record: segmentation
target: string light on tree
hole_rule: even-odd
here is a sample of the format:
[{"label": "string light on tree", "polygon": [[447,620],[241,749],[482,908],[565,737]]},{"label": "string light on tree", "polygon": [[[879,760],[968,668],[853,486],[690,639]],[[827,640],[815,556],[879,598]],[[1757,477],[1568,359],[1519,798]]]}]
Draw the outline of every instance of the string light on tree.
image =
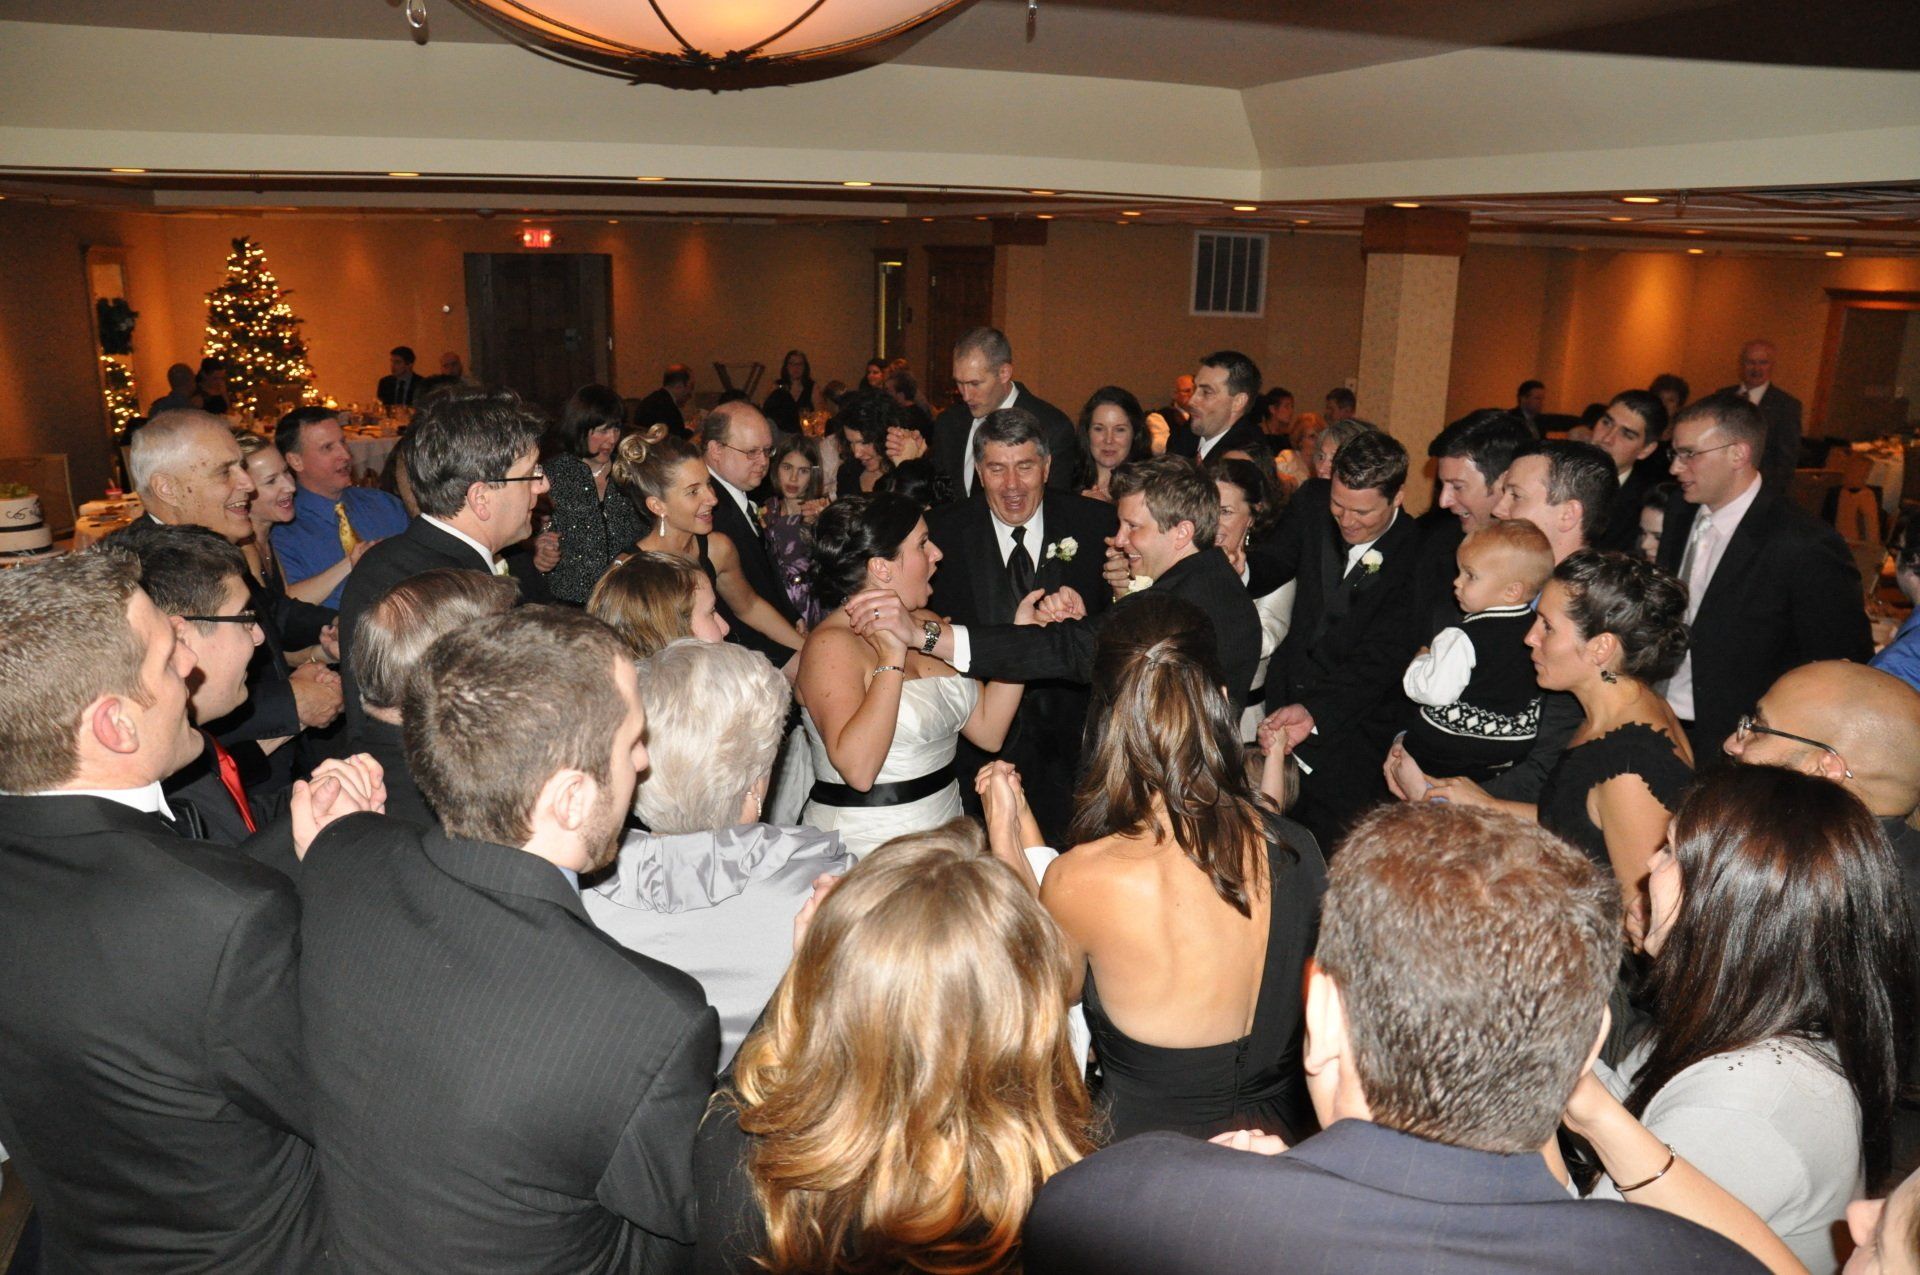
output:
[{"label": "string light on tree", "polygon": [[206,357],[224,360],[228,368],[227,383],[229,409],[250,415],[293,399],[309,404],[318,398],[299,320],[285,301],[291,293],[282,289],[267,264],[264,250],[247,236],[232,241],[232,250],[226,261],[226,281],[207,294],[208,315],[203,353]]}]

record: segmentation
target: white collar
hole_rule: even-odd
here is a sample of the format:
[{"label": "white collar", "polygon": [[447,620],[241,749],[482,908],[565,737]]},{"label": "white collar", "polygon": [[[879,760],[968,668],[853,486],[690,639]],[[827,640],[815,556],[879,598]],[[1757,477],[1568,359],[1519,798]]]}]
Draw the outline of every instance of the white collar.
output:
[{"label": "white collar", "polygon": [[1346,570],[1350,571],[1357,562],[1382,538],[1390,531],[1397,521],[1400,509],[1396,507],[1388,524],[1375,538],[1366,542],[1349,546],[1346,557]]},{"label": "white collar", "polygon": [[456,527],[432,515],[421,514],[421,517],[427,522],[455,537],[469,546],[479,555],[489,571],[493,570],[497,559],[495,554],[480,542]]},{"label": "white collar", "polygon": [[145,813],[157,814],[171,822],[175,816],[165,798],[161,783],[156,781],[143,787],[123,789],[70,789],[50,790],[22,795],[31,796],[74,796],[93,797],[111,801]]},{"label": "white collar", "polygon": [[1701,513],[1710,517],[1711,525],[1716,532],[1730,533],[1737,528],[1756,499],[1762,486],[1762,477],[1756,472],[1746,490],[1728,502],[1717,511],[1703,508]]},{"label": "white collar", "polygon": [[[1032,517],[1023,525],[1023,544],[1031,557],[1036,570],[1041,566],[1045,535],[1044,506],[1036,509]],[[1000,559],[1003,565],[1010,556],[1013,548],[1012,526],[1004,522],[989,509],[989,515],[1000,553]]]},{"label": "white collar", "polygon": [[[1017,384],[1010,384],[1008,396],[994,410],[1005,410],[1014,406],[1019,394],[1019,388]],[[986,417],[974,418],[973,423],[978,426]]]}]

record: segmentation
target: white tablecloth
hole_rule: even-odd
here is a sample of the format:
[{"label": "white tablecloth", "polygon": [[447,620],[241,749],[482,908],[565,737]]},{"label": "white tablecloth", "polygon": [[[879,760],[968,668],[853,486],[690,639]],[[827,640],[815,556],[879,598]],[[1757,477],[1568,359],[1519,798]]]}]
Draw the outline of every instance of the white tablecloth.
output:
[{"label": "white tablecloth", "polygon": [[344,440],[352,457],[356,476],[364,475],[379,478],[392,452],[400,440],[397,436],[365,437],[348,434]]}]

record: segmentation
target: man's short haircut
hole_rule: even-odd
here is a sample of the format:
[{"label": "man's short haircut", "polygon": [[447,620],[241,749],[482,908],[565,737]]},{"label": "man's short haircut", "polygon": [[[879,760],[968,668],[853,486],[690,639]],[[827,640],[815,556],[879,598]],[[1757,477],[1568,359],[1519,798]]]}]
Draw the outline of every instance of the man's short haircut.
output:
[{"label": "man's short haircut", "polygon": [[981,327],[970,330],[959,338],[954,347],[953,356],[956,361],[970,354],[980,356],[991,369],[1011,364],[1013,360],[1012,348],[1004,334],[996,328]]},{"label": "man's short haircut", "polygon": [[414,499],[421,512],[442,518],[454,516],[465,506],[469,487],[476,482],[498,482],[521,457],[537,447],[544,429],[542,419],[511,391],[482,392],[454,390],[435,397],[419,410],[409,435],[406,464]]},{"label": "man's short haircut", "polygon": [[1674,418],[1675,427],[1702,421],[1709,426],[1718,426],[1730,441],[1748,444],[1750,466],[1760,468],[1767,435],[1766,425],[1757,408],[1747,399],[1736,393],[1713,394],[1685,407]]},{"label": "man's short haircut", "polygon": [[136,492],[144,497],[149,495],[153,478],[159,473],[178,473],[195,455],[198,433],[210,427],[226,435],[230,428],[224,419],[198,409],[186,408],[162,412],[133,434],[129,447],[129,478]]},{"label": "man's short haircut", "polygon": [[662,383],[663,388],[669,388],[690,385],[692,378],[692,373],[690,368],[683,364],[671,364],[664,371]]},{"label": "man's short haircut", "polygon": [[1576,499],[1582,506],[1582,533],[1586,543],[1592,544],[1605,528],[1611,502],[1619,488],[1618,472],[1610,455],[1592,443],[1568,440],[1550,440],[1536,443],[1520,452],[1520,456],[1538,454],[1547,460],[1547,501],[1555,507]]},{"label": "man's short haircut", "polygon": [[511,579],[459,568],[438,568],[402,581],[366,610],[356,626],[348,657],[362,704],[368,709],[401,710],[407,683],[428,649],[439,636],[512,609],[517,599],[517,587]]},{"label": "man's short haircut", "polygon": [[[143,518],[112,537],[115,546],[135,554],[140,566],[140,585],[163,614],[170,616],[215,615],[226,599],[226,582],[235,578],[247,585],[251,573],[241,548],[217,533],[199,526],[159,524]],[[199,626],[204,631],[212,626],[202,621]]]},{"label": "man's short haircut", "polygon": [[1356,405],[1356,397],[1353,391],[1344,387],[1335,387],[1326,394],[1326,401],[1340,406],[1349,411],[1355,410]]},{"label": "man's short haircut", "polygon": [[626,648],[607,626],[577,611],[533,605],[444,634],[427,649],[403,695],[404,740],[409,765],[420,789],[453,836],[517,847],[529,841],[533,809],[546,782],[561,770],[578,770],[606,785],[613,738],[627,715],[627,704],[615,680],[615,663],[631,659]]},{"label": "man's short haircut", "polygon": [[1140,493],[1155,524],[1164,534],[1182,521],[1191,522],[1194,528],[1193,543],[1198,549],[1212,546],[1217,538],[1220,500],[1217,486],[1191,458],[1163,455],[1121,465],[1114,472],[1109,484],[1114,501]]},{"label": "man's short haircut", "polygon": [[1465,806],[1398,803],[1376,809],[1358,821],[1331,861],[1315,960],[1339,988],[1357,1077],[1376,1123],[1436,1142],[1504,1154],[1534,1154],[1556,1132],[1565,1104],[1598,1037],[1619,960],[1619,889],[1584,856],[1532,822]]},{"label": "man's short haircut", "polygon": [[1488,522],[1468,535],[1462,543],[1459,553],[1464,557],[1470,545],[1475,553],[1486,553],[1494,556],[1496,571],[1524,584],[1529,598],[1537,597],[1554,570],[1555,564],[1551,545],[1544,533],[1532,523],[1523,519]]},{"label": "man's short haircut", "polygon": [[177,392],[191,389],[195,378],[195,370],[191,365],[184,363],[176,363],[169,366],[166,374],[170,389]]},{"label": "man's short haircut", "polygon": [[889,372],[884,381],[885,387],[893,393],[908,400],[918,399],[919,389],[916,379],[910,372],[903,369]]},{"label": "man's short haircut", "polygon": [[400,358],[404,363],[410,366],[416,362],[416,355],[412,348],[404,345],[400,345],[393,348],[390,352],[391,356]]},{"label": "man's short haircut", "polygon": [[1655,391],[1630,389],[1617,394],[1609,401],[1608,406],[1622,406],[1640,416],[1646,424],[1648,442],[1656,441],[1664,435],[1669,425],[1669,415],[1664,403]]},{"label": "man's short haircut", "polygon": [[1507,470],[1515,456],[1533,443],[1535,436],[1530,426],[1511,409],[1479,409],[1449,424],[1434,441],[1429,454],[1435,458],[1466,458],[1472,463],[1490,489]]},{"label": "man's short haircut", "polygon": [[1405,448],[1397,439],[1376,430],[1368,429],[1341,446],[1333,459],[1332,477],[1351,490],[1377,490],[1389,500],[1401,490],[1408,472],[1409,458]]},{"label": "man's short haircut", "polygon": [[1236,350],[1218,350],[1199,359],[1199,366],[1223,370],[1226,374],[1225,383],[1228,395],[1247,395],[1250,403],[1261,393],[1261,369],[1246,355]]},{"label": "man's short haircut", "polygon": [[971,444],[972,458],[977,469],[983,462],[985,449],[988,444],[1018,446],[1031,442],[1037,447],[1039,456],[1044,459],[1050,456],[1050,447],[1039,419],[1032,413],[1018,406],[990,412],[975,432]]},{"label": "man's short haircut", "polygon": [[1544,383],[1536,379],[1528,379],[1521,383],[1516,392],[1516,400],[1523,398],[1533,391],[1545,389]]},{"label": "man's short haircut", "polygon": [[303,445],[302,434],[305,427],[328,421],[338,421],[339,415],[338,410],[316,405],[298,407],[288,412],[277,422],[274,432],[274,443],[283,455],[290,455],[300,450]]},{"label": "man's short haircut", "polygon": [[27,794],[56,789],[72,780],[80,762],[77,741],[85,708],[102,695],[124,696],[144,705],[153,701],[140,679],[146,652],[129,621],[128,608],[139,587],[140,560],[111,541],[91,550],[0,573],[0,715],[0,793]]},{"label": "man's short haircut", "polygon": [[738,823],[747,791],[763,776],[770,773],[782,739],[792,691],[764,655],[738,645],[683,637],[636,665],[639,693],[648,724],[649,768],[636,788],[635,810],[654,833],[667,835],[729,828]]}]

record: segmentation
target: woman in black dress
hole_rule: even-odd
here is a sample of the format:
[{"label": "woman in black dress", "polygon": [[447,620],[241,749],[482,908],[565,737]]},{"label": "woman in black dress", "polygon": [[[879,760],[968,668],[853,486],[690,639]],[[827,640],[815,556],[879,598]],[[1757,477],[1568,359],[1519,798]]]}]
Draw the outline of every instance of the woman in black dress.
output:
[{"label": "woman in black dress", "polygon": [[801,432],[803,418],[815,410],[813,380],[808,359],[804,352],[796,349],[787,352],[783,360],[782,369],[773,389],[762,403],[762,411],[778,431],[790,434]]},{"label": "woman in black dress", "polygon": [[1678,580],[1651,564],[1621,553],[1581,550],[1563,559],[1540,596],[1535,623],[1527,637],[1541,689],[1574,693],[1586,716],[1544,783],[1537,807],[1498,800],[1468,779],[1430,780],[1408,761],[1397,777],[1409,796],[1504,809],[1537,822],[1581,849],[1617,877],[1629,906],[1640,896],[1650,859],[1664,842],[1667,826],[1692,775],[1693,756],[1676,716],[1653,686],[1673,674],[1687,650],[1686,593]]},{"label": "woman in black dress", "polygon": [[598,578],[647,531],[645,521],[611,478],[613,455],[624,425],[624,403],[610,388],[591,384],[577,391],[566,405],[557,432],[558,450],[543,465],[549,479],[554,529],[560,536],[560,561],[546,577],[554,598],[576,605],[585,604]]},{"label": "woman in black dress", "polygon": [[[1048,865],[1039,896],[1068,938],[1098,1067],[1093,1086],[1116,1140],[1159,1129],[1204,1137],[1249,1127],[1280,1136],[1291,1143],[1316,1129],[1302,1069],[1303,971],[1314,942],[1326,865],[1310,833],[1283,817],[1253,789],[1242,760],[1237,708],[1222,695],[1211,624],[1199,607],[1150,591],[1117,604],[1104,623],[1094,663],[1085,768],[1068,837],[1075,848]],[[1004,860],[1016,846],[1042,844],[1023,800],[1010,820],[983,772],[982,790],[995,850]]]}]

